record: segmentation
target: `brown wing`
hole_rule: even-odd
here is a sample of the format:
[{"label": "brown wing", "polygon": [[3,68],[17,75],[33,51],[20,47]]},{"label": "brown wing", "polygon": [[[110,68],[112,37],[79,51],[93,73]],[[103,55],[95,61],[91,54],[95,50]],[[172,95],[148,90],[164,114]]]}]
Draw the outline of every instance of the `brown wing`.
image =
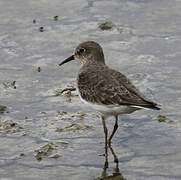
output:
[{"label": "brown wing", "polygon": [[101,67],[97,67],[86,69],[84,66],[84,71],[80,72],[78,78],[78,87],[81,95],[83,99],[90,102],[99,104],[114,105],[132,105],[145,107],[155,109],[159,109],[156,105],[156,104],[150,101],[145,99],[134,85],[122,74],[121,73],[114,70],[109,69],[105,66],[99,66]]}]

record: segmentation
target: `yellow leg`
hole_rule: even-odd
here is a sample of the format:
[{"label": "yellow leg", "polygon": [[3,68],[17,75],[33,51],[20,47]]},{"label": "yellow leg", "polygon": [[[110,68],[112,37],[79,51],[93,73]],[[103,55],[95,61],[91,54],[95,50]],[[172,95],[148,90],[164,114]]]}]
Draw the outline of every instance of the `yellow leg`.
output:
[{"label": "yellow leg", "polygon": [[116,114],[115,119],[115,123],[114,128],[110,137],[108,141],[108,145],[110,148],[111,144],[111,141],[115,133],[118,128],[118,116]]},{"label": "yellow leg", "polygon": [[104,130],[105,138],[105,146],[107,150],[108,140],[107,141],[108,134],[108,130],[106,126],[105,119],[102,115],[102,122]]}]

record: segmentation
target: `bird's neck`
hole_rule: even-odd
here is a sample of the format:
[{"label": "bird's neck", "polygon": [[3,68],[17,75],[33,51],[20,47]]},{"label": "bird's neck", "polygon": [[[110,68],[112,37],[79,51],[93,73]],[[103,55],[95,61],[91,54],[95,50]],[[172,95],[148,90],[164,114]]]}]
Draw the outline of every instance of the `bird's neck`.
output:
[{"label": "bird's neck", "polygon": [[105,62],[103,61],[89,60],[91,61],[86,61],[86,62],[82,64],[82,68],[85,67],[90,66],[94,66],[98,67],[101,66],[105,66]]}]

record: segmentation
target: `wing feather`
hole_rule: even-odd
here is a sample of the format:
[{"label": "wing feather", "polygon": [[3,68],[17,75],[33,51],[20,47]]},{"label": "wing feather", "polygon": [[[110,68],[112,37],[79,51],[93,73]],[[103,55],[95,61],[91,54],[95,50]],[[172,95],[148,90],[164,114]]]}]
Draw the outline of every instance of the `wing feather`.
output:
[{"label": "wing feather", "polygon": [[84,66],[84,70],[79,73],[77,81],[81,97],[87,101],[92,103],[110,105],[129,105],[140,106],[155,109],[159,109],[156,105],[156,104],[146,99],[139,91],[130,81],[126,76],[120,73],[105,66],[101,67],[101,66],[95,68],[95,65],[94,68],[87,68],[87,70]]}]

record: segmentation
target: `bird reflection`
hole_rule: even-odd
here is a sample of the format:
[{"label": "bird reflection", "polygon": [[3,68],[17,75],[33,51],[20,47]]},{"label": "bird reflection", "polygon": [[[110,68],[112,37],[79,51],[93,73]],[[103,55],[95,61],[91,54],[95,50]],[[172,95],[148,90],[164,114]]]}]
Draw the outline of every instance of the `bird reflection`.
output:
[{"label": "bird reflection", "polygon": [[[101,176],[96,179],[97,180],[109,180],[107,179],[112,180],[126,180],[120,172],[119,167],[119,161],[112,147],[110,146],[109,148],[106,144],[105,149],[105,161],[103,169]],[[113,156],[115,164],[116,165],[112,174],[110,176],[107,172],[108,167],[109,169],[108,154],[108,149],[110,149],[111,153]]]}]

